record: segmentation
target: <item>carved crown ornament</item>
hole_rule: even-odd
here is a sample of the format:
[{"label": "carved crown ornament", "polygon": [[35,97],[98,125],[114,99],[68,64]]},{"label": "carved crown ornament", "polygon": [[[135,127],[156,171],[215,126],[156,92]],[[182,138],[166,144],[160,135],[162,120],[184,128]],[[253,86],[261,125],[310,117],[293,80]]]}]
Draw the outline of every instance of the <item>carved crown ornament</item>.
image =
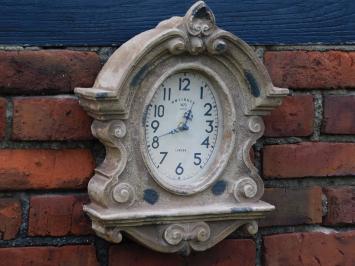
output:
[{"label": "carved crown ornament", "polygon": [[187,254],[192,250],[201,251],[212,247],[243,225],[251,235],[258,231],[257,221],[264,217],[265,213],[273,210],[274,206],[260,200],[264,192],[263,182],[250,159],[250,148],[264,132],[262,116],[267,114],[281,103],[283,97],[289,93],[287,89],[274,87],[266,70],[251,47],[231,33],[217,27],[213,13],[203,1],[198,1],[190,8],[184,17],[173,17],[160,23],[157,27],[135,36],[116,50],[103,67],[92,88],[75,88],[82,107],[95,119],[92,125],[92,134],[106,146],[106,158],[97,168],[87,187],[91,203],[84,206],[84,210],[92,220],[92,227],[101,238],[117,243],[121,242],[123,233],[151,249],[163,252],[179,252]]}]

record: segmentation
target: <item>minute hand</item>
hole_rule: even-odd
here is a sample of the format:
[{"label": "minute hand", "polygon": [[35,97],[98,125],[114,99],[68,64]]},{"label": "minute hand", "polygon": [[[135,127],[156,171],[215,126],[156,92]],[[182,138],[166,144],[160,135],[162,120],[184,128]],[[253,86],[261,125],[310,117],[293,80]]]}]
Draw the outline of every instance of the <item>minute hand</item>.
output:
[{"label": "minute hand", "polygon": [[176,129],[173,129],[166,133],[159,136],[157,137],[160,138],[164,136],[172,134],[176,134],[176,133],[180,132],[179,128],[174,128]]}]

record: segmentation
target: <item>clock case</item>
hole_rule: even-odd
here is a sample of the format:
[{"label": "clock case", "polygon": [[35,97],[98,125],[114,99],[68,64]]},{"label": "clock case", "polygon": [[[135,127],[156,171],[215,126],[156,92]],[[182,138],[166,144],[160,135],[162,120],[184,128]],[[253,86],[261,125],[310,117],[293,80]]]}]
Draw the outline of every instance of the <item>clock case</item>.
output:
[{"label": "clock case", "polygon": [[[260,200],[264,192],[263,182],[250,158],[250,150],[257,139],[261,137],[264,131],[262,116],[267,114],[281,103],[283,97],[289,93],[287,89],[274,87],[265,68],[251,47],[231,33],[216,27],[214,14],[203,1],[199,1],[190,8],[184,17],[176,17],[163,21],[155,28],[139,34],[122,45],[109,59],[100,72],[92,88],[76,88],[75,92],[82,106],[94,120],[92,124],[92,134],[106,146],[106,156],[102,164],[98,166],[88,185],[88,191],[91,203],[84,206],[84,210],[92,220],[92,227],[99,237],[118,244],[122,239],[122,232],[149,248],[162,252],[179,252],[187,254],[192,250],[200,251],[208,249],[226,237],[239,227],[244,226],[249,233],[254,234],[258,231],[257,220],[264,217],[265,213],[273,210],[274,206]],[[224,130],[217,160],[213,163],[214,173],[211,178],[182,193],[174,188],[165,188],[152,177],[149,170],[149,163],[143,156],[144,117],[149,99],[159,82],[172,73],[190,70],[199,71],[213,82],[220,99],[223,111]]]}]

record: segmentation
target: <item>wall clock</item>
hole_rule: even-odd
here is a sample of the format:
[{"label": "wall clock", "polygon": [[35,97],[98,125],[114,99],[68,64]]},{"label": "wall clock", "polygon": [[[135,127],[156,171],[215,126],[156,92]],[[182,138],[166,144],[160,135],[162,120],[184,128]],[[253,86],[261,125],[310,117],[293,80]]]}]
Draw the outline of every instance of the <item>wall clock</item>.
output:
[{"label": "wall clock", "polygon": [[198,1],[190,8],[184,17],[174,17],[161,23],[154,29],[139,34],[121,46],[109,59],[99,74],[92,88],[75,88],[80,103],[93,118],[92,133],[106,146],[106,159],[96,170],[88,185],[88,192],[92,202],[83,208],[92,220],[92,226],[98,235],[112,242],[121,242],[123,233],[150,248],[163,252],[181,252],[187,254],[192,250],[204,250],[216,244],[242,225],[251,233],[257,233],[257,221],[275,207],[260,200],[263,193],[263,182],[249,157],[251,146],[263,135],[264,127],[261,117],[280,104],[283,97],[288,94],[288,90],[274,87],[266,70],[251,47],[232,34],[217,27],[213,13],[203,1]]}]

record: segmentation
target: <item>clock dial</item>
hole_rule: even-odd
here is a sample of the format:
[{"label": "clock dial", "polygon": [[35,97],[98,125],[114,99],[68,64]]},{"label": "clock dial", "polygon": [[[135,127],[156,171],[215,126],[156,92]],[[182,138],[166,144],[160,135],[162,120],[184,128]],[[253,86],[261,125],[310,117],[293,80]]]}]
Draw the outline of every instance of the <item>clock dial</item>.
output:
[{"label": "clock dial", "polygon": [[145,148],[147,152],[151,167],[157,179],[161,180],[165,183],[177,185],[201,180],[207,175],[208,169],[213,160],[219,145],[219,135],[221,130],[222,120],[219,101],[211,82],[203,75],[198,72],[181,72],[170,76],[158,87],[151,100],[147,108],[145,116]]}]

